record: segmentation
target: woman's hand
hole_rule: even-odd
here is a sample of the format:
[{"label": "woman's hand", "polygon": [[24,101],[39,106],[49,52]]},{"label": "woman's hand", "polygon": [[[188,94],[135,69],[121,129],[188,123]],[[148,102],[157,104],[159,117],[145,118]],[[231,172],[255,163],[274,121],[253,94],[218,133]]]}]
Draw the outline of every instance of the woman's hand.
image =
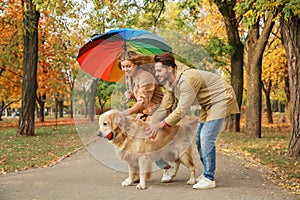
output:
[{"label": "woman's hand", "polygon": [[132,95],[132,91],[128,90],[126,91],[125,91],[124,95],[126,99],[130,99],[131,98],[133,94]]},{"label": "woman's hand", "polygon": [[150,127],[149,127],[145,129],[147,132],[147,134],[146,134],[149,138],[154,139],[155,139],[156,136],[158,132],[159,131],[163,128],[165,124],[163,123],[165,122],[160,122],[156,124],[151,124]]},{"label": "woman's hand", "polygon": [[122,102],[123,104],[127,104],[131,98],[132,98],[133,94],[130,90],[128,90],[124,92],[124,97],[122,97]]}]

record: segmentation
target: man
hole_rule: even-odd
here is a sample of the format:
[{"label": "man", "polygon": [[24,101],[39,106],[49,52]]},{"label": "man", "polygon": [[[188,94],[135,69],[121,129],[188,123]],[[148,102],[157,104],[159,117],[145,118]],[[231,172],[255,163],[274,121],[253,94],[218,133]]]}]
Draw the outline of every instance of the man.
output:
[{"label": "man", "polygon": [[193,189],[206,189],[216,187],[215,180],[216,151],[215,144],[217,137],[220,132],[226,117],[232,114],[240,113],[236,100],[235,94],[231,86],[219,76],[213,73],[195,69],[191,69],[186,67],[182,67],[179,70],[171,53],[163,53],[154,57],[155,63],[155,74],[159,82],[165,85],[166,89],[160,108],[156,112],[153,117],[160,119],[166,116],[165,111],[173,105],[176,97],[178,99],[177,106],[165,119],[156,124],[152,124],[148,131],[148,136],[151,138],[155,138],[157,132],[165,126],[168,127],[173,126],[179,122],[190,109],[191,105],[200,105],[201,107],[199,123],[196,135],[196,141],[198,152],[204,168],[203,172],[197,179],[197,183],[193,185]]}]

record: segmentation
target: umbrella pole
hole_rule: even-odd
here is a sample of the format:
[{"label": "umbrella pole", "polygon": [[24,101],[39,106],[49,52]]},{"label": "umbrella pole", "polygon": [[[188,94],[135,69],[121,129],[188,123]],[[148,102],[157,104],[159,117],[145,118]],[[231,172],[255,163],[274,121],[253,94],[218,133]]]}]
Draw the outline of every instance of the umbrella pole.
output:
[{"label": "umbrella pole", "polygon": [[[122,96],[122,101],[124,106],[124,110],[128,109],[127,108],[127,104],[129,101],[130,100],[126,98],[126,96],[123,98]],[[128,76],[125,75],[125,78],[126,90],[130,89],[129,88]]]}]

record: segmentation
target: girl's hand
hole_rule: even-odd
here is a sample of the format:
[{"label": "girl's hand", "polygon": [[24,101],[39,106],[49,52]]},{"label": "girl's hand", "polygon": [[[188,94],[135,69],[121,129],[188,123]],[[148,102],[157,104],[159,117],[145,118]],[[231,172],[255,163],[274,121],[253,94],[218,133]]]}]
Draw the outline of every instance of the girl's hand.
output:
[{"label": "girl's hand", "polygon": [[132,91],[128,90],[126,91],[125,91],[124,95],[126,99],[130,99],[131,98],[133,94],[132,95]]}]

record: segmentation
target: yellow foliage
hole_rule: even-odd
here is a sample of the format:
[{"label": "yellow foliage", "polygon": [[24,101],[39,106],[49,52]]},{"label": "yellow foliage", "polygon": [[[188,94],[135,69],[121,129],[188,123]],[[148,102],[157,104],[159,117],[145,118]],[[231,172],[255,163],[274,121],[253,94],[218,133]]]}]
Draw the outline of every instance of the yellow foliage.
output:
[{"label": "yellow foliage", "polygon": [[[278,38],[274,37],[270,37],[269,44],[266,49],[264,53],[262,69],[262,81],[265,83],[269,81],[273,81],[272,82],[271,98],[278,100],[282,100],[284,95],[285,80],[288,75],[287,61],[286,57],[286,53],[284,48],[281,42]],[[268,84],[265,84],[265,88],[266,86]]]},{"label": "yellow foliage", "polygon": [[202,13],[200,17],[198,19],[197,26],[198,32],[197,30],[194,34],[195,41],[203,46],[205,46],[209,40],[212,36],[215,36],[226,41],[227,41],[226,27],[223,21],[223,18],[216,5],[215,4],[211,4],[209,0],[204,0],[203,2]]}]

